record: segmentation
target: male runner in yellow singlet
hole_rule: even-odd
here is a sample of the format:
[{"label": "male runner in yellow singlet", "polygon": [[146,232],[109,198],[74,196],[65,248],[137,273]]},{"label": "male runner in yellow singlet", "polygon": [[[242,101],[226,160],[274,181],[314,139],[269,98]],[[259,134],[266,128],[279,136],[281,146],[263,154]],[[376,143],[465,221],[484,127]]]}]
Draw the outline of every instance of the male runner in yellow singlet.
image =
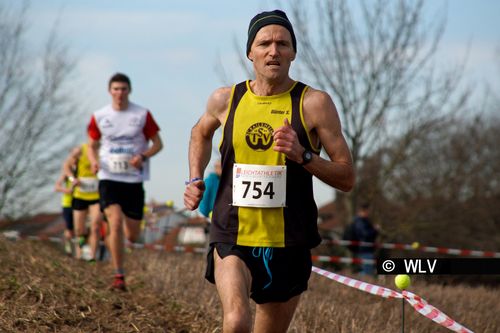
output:
[{"label": "male runner in yellow singlet", "polygon": [[[213,134],[218,127],[223,126],[223,136],[220,145],[222,173],[213,213],[210,234],[211,247],[207,257],[206,279],[216,284],[223,309],[223,332],[286,332],[293,317],[301,293],[306,290],[312,264],[310,250],[321,242],[317,227],[317,209],[313,196],[312,175],[340,191],[350,191],[354,183],[354,173],[350,152],[342,134],[340,121],[334,103],[327,93],[310,87],[289,77],[289,68],[296,55],[297,44],[292,26],[284,12],[277,10],[258,14],[251,20],[248,31],[247,56],[253,64],[255,79],[217,89],[209,98],[206,110],[192,130],[189,151],[190,176],[184,195],[185,206],[191,210],[197,209],[205,188],[203,178],[205,169],[210,160]],[[250,303],[250,298],[257,303],[253,325]],[[322,147],[328,156],[327,160],[319,156]]]},{"label": "male runner in yellow singlet", "polygon": [[[64,165],[64,171],[66,176],[70,181],[74,189],[72,205],[75,234],[78,239],[78,246],[81,248],[85,243],[85,237],[87,234],[87,216],[90,220],[90,233],[89,237],[90,253],[89,262],[95,262],[96,254],[99,245],[100,235],[99,231],[103,218],[99,205],[98,179],[91,169],[91,165],[88,157],[88,143],[84,143],[69,156]],[[80,258],[79,254],[76,258]]]},{"label": "male runner in yellow singlet", "polygon": [[[64,169],[65,161],[61,169],[61,172],[55,184],[55,191],[62,193],[61,201],[62,211],[62,215],[65,222],[64,239],[64,250],[67,255],[72,256],[72,248],[71,243],[74,237],[74,231],[73,214],[72,205],[73,185],[68,179],[65,173]],[[81,147],[74,147],[70,152],[70,156],[74,154],[77,154]]]}]

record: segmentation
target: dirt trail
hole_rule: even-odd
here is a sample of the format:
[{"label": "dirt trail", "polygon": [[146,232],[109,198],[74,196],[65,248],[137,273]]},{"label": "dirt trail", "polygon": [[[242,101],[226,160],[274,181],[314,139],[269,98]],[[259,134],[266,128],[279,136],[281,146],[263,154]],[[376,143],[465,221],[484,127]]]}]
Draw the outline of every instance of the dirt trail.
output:
[{"label": "dirt trail", "polygon": [[141,260],[145,253],[137,251],[127,255],[129,275],[127,279],[129,292],[120,292],[109,290],[112,275],[109,263],[91,264],[63,256],[60,249],[46,242],[34,241],[11,242],[2,237],[0,241],[0,332],[204,332],[203,325],[214,326],[203,322],[192,306],[175,300],[173,294],[167,290],[159,291],[158,281],[152,281],[146,264]]}]

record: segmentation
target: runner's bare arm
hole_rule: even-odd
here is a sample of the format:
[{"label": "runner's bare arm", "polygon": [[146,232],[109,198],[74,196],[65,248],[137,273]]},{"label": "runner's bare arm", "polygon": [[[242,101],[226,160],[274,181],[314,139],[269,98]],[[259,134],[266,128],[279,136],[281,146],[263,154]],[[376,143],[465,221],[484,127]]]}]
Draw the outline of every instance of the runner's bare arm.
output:
[{"label": "runner's bare arm", "polygon": [[65,186],[64,183],[66,179],[66,176],[65,176],[63,171],[61,169],[61,172],[55,184],[55,191],[68,194],[72,192],[72,189]]},{"label": "runner's bare arm", "polygon": [[91,168],[92,172],[96,174],[99,170],[98,151],[100,143],[100,141],[94,139],[89,136],[88,139],[88,143],[87,156],[91,165]]},{"label": "runner's bare arm", "polygon": [[160,136],[158,132],[152,137],[149,139],[152,141],[152,145],[145,151],[139,155],[134,155],[130,161],[130,163],[136,168],[141,168],[144,160],[144,158],[149,158],[155,155],[160,151],[162,150],[163,146],[163,144]]},{"label": "runner's bare arm", "polygon": [[81,154],[81,149],[79,146],[78,148],[74,148],[64,162],[62,168],[62,172],[64,176],[70,180],[73,185],[76,185],[78,179],[74,179],[74,171],[79,158]]},{"label": "runner's bare arm", "polygon": [[[346,142],[342,134],[340,121],[334,104],[329,95],[325,92],[309,88],[304,98],[303,106],[304,120],[314,145],[320,142],[328,154],[330,161],[314,154],[312,161],[304,166],[309,172],[327,184],[342,191],[350,191],[354,184],[354,175],[352,159]],[[284,153],[288,159],[292,160],[298,163],[303,163],[302,154],[305,149],[299,142],[296,133],[286,119],[284,125],[276,130],[274,134],[275,145],[274,150]]]},{"label": "runner's bare arm", "polygon": [[341,125],[337,110],[330,96],[326,93],[320,90],[310,89],[306,94],[303,107],[305,121],[310,131],[316,133],[330,160],[323,159],[319,156],[314,156],[313,161],[305,166],[308,171],[327,184],[342,191],[350,191],[354,185],[355,177],[351,154],[346,141],[342,133]]},{"label": "runner's bare arm", "polygon": [[151,157],[155,155],[163,149],[163,143],[159,133],[156,133],[150,140],[152,141],[152,145],[145,151],[143,153],[147,158]]},{"label": "runner's bare arm", "polygon": [[[189,174],[190,179],[197,178],[203,179],[204,171],[210,160],[212,147],[212,139],[215,132],[223,123],[227,113],[231,92],[231,87],[224,87],[216,90],[209,98],[205,112],[191,130],[191,134],[189,148]],[[204,189],[204,185],[202,181],[197,181],[187,186],[184,196],[184,201],[186,208],[193,210],[197,208],[203,194]]]},{"label": "runner's bare arm", "polygon": [[231,89],[230,87],[224,87],[215,91],[209,98],[205,112],[191,130],[191,135],[189,149],[189,158],[190,178],[197,177],[203,177],[204,171],[210,160],[212,147],[212,140],[214,132],[219,128],[224,121],[227,110],[230,97]]}]

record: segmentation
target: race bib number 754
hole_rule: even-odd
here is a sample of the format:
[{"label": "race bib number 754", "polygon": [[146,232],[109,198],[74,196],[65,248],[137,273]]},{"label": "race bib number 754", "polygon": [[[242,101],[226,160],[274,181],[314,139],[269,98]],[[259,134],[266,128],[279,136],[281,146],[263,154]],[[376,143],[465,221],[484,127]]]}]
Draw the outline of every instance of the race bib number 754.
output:
[{"label": "race bib number 754", "polygon": [[280,207],[284,207],[286,203],[286,166],[250,165],[252,164],[237,164],[235,163],[233,167],[233,205],[244,207],[259,207],[263,208]]}]

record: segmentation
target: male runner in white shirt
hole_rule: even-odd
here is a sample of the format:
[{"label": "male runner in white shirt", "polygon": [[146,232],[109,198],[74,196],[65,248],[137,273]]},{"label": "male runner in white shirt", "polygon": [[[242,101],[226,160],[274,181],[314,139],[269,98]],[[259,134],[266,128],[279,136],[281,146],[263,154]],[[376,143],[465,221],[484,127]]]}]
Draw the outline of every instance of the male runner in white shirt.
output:
[{"label": "male runner in white shirt", "polygon": [[[132,243],[140,236],[140,222],[143,217],[144,198],[143,181],[149,180],[149,159],[160,151],[163,146],[159,133],[159,128],[149,110],[129,101],[131,86],[130,80],[125,74],[117,73],[110,78],[108,88],[112,99],[112,103],[93,113],[88,127],[89,147],[89,159],[93,170],[99,178],[100,205],[109,224],[109,239],[108,244],[115,270],[115,275],[112,288],[126,291],[123,263],[124,235]],[[151,140],[153,145],[148,145]]]}]

